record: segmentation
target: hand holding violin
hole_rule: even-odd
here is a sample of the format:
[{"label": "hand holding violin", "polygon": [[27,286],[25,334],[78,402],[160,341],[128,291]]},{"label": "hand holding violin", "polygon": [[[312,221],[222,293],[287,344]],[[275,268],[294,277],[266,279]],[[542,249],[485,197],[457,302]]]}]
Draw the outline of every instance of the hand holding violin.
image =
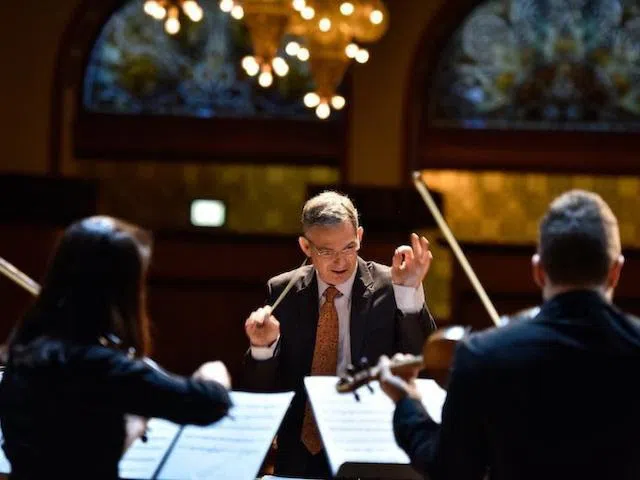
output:
[{"label": "hand holding violin", "polygon": [[395,374],[391,371],[392,362],[396,363],[405,362],[413,358],[413,356],[400,353],[396,353],[391,361],[387,356],[381,356],[378,363],[379,373],[379,380],[381,388],[395,404],[407,396],[420,400],[421,398],[416,386],[415,381],[421,369],[418,365],[408,368],[397,369]]}]

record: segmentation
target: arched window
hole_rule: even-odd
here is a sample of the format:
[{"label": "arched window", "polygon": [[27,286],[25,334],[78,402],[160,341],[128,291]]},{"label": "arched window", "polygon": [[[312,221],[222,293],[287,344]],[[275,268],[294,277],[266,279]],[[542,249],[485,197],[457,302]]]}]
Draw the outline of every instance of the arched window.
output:
[{"label": "arched window", "polygon": [[640,129],[640,10],[636,1],[620,0],[489,0],[473,10],[453,36],[443,53],[434,80],[433,93],[430,97],[429,116],[432,125],[484,129],[554,129],[590,131],[636,131]]},{"label": "arched window", "polygon": [[[591,173],[637,173],[640,169],[637,157],[640,141],[635,133],[640,131],[640,5],[632,0],[463,0],[443,7],[428,24],[416,57],[414,76],[408,92],[408,135],[407,162],[410,169],[427,168],[574,172]],[[600,152],[604,144],[607,150],[606,156]]]},{"label": "arched window", "polygon": [[[205,16],[197,23],[182,18],[180,32],[170,36],[164,29],[163,23],[144,13],[144,0],[84,0],[79,7],[61,45],[57,68],[56,97],[53,108],[52,154],[54,169],[59,168],[63,135],[57,130],[60,125],[71,124],[73,131],[70,145],[74,159],[192,160],[217,162],[338,166],[344,158],[347,115],[345,111],[334,112],[328,120],[319,120],[313,111],[304,106],[303,97],[313,86],[308,64],[295,58],[288,58],[289,72],[284,78],[277,77],[270,88],[261,88],[255,78],[248,78],[241,66],[242,58],[251,52],[250,40],[243,23],[220,11],[217,1],[200,1]],[[340,92],[348,97],[348,75]]]},{"label": "arched window", "polygon": [[313,111],[303,105],[302,96],[314,88],[307,63],[290,57],[288,62],[290,66],[289,74],[282,78],[277,77],[271,88],[261,88],[255,78],[249,78],[240,66],[242,58],[251,53],[250,39],[244,25],[219,9],[216,1],[201,2],[204,13],[202,20],[195,23],[184,18],[180,31],[174,35],[167,34],[162,23],[143,12],[143,0],[136,0],[127,3],[113,14],[103,28],[92,50],[85,77],[83,100],[85,109],[94,112],[124,114],[176,115],[193,117],[250,118],[256,117],[314,119]]}]

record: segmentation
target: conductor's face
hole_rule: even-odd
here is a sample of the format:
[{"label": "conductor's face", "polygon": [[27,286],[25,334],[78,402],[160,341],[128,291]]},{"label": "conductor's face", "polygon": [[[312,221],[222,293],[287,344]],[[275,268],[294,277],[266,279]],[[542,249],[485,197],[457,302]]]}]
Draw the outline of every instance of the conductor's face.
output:
[{"label": "conductor's face", "polygon": [[306,235],[299,238],[299,244],[304,253],[310,258],[320,277],[323,281],[331,285],[338,285],[348,280],[357,267],[357,256],[363,233],[362,226],[356,230],[350,222],[346,221],[334,226],[315,226],[307,230]]}]

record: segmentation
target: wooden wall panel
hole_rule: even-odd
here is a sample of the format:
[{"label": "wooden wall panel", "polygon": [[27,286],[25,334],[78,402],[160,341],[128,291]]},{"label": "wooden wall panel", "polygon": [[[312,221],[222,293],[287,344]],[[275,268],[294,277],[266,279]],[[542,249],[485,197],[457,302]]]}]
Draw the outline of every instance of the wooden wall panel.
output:
[{"label": "wooden wall panel", "polygon": [[[540,290],[532,279],[530,263],[532,254],[535,253],[535,246],[512,246],[481,244],[462,244],[461,247],[495,307],[500,315],[511,315],[522,309],[539,305],[542,300]],[[452,315],[448,323],[468,325],[476,329],[482,329],[493,325],[489,316],[459,263],[455,262],[453,269],[452,286]],[[627,312],[640,316],[640,291],[637,287],[636,279],[640,277],[640,250],[627,249],[623,251],[626,259],[620,282],[614,296],[614,303]]]}]

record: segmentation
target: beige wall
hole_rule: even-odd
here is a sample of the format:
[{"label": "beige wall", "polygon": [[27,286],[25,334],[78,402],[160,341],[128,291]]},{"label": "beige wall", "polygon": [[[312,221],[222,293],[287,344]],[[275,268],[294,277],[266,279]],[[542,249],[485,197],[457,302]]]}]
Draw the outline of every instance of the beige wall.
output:
[{"label": "beige wall", "polygon": [[2,3],[2,27],[0,31],[0,56],[2,63],[0,78],[0,111],[3,117],[0,132],[0,144],[2,148],[0,171],[35,173],[46,173],[48,162],[49,130],[53,73],[59,41],[77,0],[44,1],[40,0],[22,0]]},{"label": "beige wall", "polygon": [[441,0],[392,0],[386,2],[390,11],[390,28],[381,41],[371,47],[371,55],[368,64],[353,67],[354,83],[352,105],[352,117],[348,164],[348,179],[350,183],[366,185],[398,185],[407,179],[404,169],[405,116],[406,93],[412,68],[415,51],[430,17],[439,7]]}]

